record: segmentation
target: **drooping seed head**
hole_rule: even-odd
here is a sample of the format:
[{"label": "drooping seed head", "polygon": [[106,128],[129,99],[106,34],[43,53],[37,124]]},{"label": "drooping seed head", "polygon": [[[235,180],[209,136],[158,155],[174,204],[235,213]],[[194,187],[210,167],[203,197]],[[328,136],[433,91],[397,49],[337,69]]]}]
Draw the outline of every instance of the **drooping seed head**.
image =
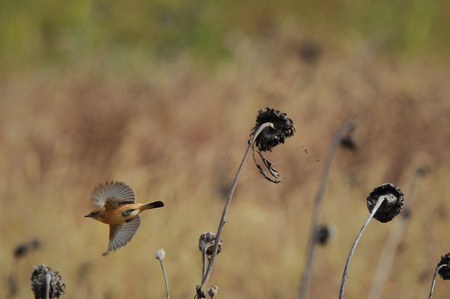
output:
[{"label": "drooping seed head", "polygon": [[[261,174],[269,181],[275,183],[279,183],[283,181],[279,179],[280,177],[278,171],[272,166],[277,165],[269,161],[261,152],[270,151],[274,147],[285,142],[286,138],[293,137],[296,129],[291,119],[286,116],[286,114],[274,109],[267,107],[265,112],[261,107],[256,120],[256,124],[252,130],[250,136],[255,139],[252,145],[254,161]],[[255,159],[255,151],[258,153],[268,171],[272,177],[271,177],[265,172],[264,168],[257,163]],[[271,124],[268,126],[262,127],[265,124]],[[259,131],[261,127],[262,131]],[[249,143],[253,140],[251,139]]]},{"label": "drooping seed head", "polygon": [[295,127],[292,120],[288,118],[286,114],[274,109],[267,107],[265,111],[261,108],[257,117],[255,127],[253,128],[250,136],[253,136],[261,125],[269,122],[273,124],[273,128],[269,127],[265,128],[258,136],[255,141],[257,146],[260,151],[270,151],[274,147],[285,142],[286,138],[294,136],[296,128]]},{"label": "drooping seed head", "polygon": [[400,213],[404,200],[403,194],[401,190],[396,185],[390,184],[383,184],[372,191],[367,198],[367,206],[370,212],[371,212],[379,200],[384,196],[384,201],[374,215],[374,218],[383,223],[391,221],[392,219]]},{"label": "drooping seed head", "polygon": [[442,279],[446,280],[450,280],[450,253],[448,253],[441,257],[441,261],[438,263],[437,267],[439,267],[442,265],[448,265],[443,267],[438,271],[438,272]]}]

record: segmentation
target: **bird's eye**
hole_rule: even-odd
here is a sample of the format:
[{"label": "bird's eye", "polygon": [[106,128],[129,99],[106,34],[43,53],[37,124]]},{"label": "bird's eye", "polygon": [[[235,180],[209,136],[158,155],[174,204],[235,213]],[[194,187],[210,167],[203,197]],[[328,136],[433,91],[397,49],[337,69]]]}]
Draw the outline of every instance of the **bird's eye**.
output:
[{"label": "bird's eye", "polygon": [[92,211],[91,216],[95,216],[99,213],[97,212],[93,212]]}]

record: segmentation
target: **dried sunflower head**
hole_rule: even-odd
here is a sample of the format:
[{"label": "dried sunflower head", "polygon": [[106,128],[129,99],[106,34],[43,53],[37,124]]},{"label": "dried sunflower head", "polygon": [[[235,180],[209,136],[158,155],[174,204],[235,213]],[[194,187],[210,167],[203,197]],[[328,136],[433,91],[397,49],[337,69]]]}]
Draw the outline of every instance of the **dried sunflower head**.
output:
[{"label": "dried sunflower head", "polygon": [[383,184],[372,191],[367,198],[367,207],[371,213],[381,196],[385,198],[385,199],[377,211],[373,217],[383,223],[391,221],[394,217],[398,215],[401,210],[404,200],[403,194],[401,190],[396,185],[390,184]]},{"label": "dried sunflower head", "polygon": [[[254,162],[263,176],[268,180],[275,183],[280,183],[278,171],[272,167],[277,164],[271,162],[263,156],[262,152],[266,151],[270,151],[279,144],[283,144],[287,138],[294,136],[296,128],[295,127],[292,120],[288,118],[286,114],[274,109],[267,107],[265,111],[261,108],[256,120],[256,124],[252,130],[250,136],[252,139],[248,141],[250,143],[256,135],[256,139],[252,145]],[[255,144],[257,148],[256,151],[260,156],[264,164],[271,174],[275,179],[272,178],[267,175],[262,166],[257,163],[254,155],[255,151]],[[258,133],[259,129],[265,124],[268,124],[272,124],[263,129]]]},{"label": "dried sunflower head", "polygon": [[295,127],[292,120],[288,118],[286,114],[274,109],[267,107],[265,111],[261,108],[257,117],[255,126],[252,130],[250,136],[253,136],[261,125],[265,123],[272,123],[274,127],[268,127],[263,130],[258,136],[255,141],[256,145],[260,151],[270,151],[274,147],[285,142],[286,138],[294,136],[295,132]]},{"label": "dried sunflower head", "polygon": [[448,253],[441,257],[441,261],[438,263],[437,267],[439,267],[442,265],[447,265],[443,267],[438,271],[438,272],[442,279],[446,280],[450,280],[450,253]]}]

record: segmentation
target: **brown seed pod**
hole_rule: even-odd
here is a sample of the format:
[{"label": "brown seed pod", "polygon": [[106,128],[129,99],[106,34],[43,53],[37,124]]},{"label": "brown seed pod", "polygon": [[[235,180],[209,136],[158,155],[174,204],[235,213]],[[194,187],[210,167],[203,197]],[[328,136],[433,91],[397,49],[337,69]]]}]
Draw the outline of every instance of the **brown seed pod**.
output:
[{"label": "brown seed pod", "polygon": [[218,287],[214,285],[211,285],[211,288],[207,290],[207,292],[210,297],[210,298],[214,298],[214,296],[218,294]]},{"label": "brown seed pod", "polygon": [[367,207],[371,213],[381,196],[385,198],[383,202],[375,214],[374,213],[374,218],[383,223],[391,221],[394,217],[398,215],[401,210],[403,203],[404,199],[402,191],[396,185],[390,184],[383,184],[372,191],[367,198]]},{"label": "brown seed pod", "polygon": [[[211,256],[216,240],[216,234],[212,232],[205,232],[201,234],[199,241],[199,248],[201,252],[203,248],[206,250],[206,254],[207,256]],[[223,243],[221,239],[218,246],[217,255],[221,252]]]},{"label": "brown seed pod", "polygon": [[32,288],[35,298],[46,298],[46,287],[47,283],[46,278],[48,274],[50,276],[49,293],[49,298],[60,298],[61,295],[64,294],[65,284],[61,276],[58,271],[52,272],[50,267],[43,265],[33,266],[34,269],[31,280],[32,282]]}]

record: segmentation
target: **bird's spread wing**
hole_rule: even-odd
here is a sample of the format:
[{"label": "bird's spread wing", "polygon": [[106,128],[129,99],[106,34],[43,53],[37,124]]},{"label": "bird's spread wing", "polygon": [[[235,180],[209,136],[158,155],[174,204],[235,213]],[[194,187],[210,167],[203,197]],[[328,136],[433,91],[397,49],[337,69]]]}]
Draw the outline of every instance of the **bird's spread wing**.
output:
[{"label": "bird's spread wing", "polygon": [[135,202],[136,200],[135,194],[133,190],[127,185],[121,182],[110,182],[112,183],[107,183],[103,186],[102,184],[94,189],[91,194],[91,202],[95,205],[101,207],[105,204],[108,199],[119,199],[120,201],[131,202]]},{"label": "bird's spread wing", "polygon": [[125,245],[133,238],[137,231],[140,226],[141,222],[140,216],[139,215],[122,224],[110,225],[110,241],[107,254],[111,251],[115,251]]}]

